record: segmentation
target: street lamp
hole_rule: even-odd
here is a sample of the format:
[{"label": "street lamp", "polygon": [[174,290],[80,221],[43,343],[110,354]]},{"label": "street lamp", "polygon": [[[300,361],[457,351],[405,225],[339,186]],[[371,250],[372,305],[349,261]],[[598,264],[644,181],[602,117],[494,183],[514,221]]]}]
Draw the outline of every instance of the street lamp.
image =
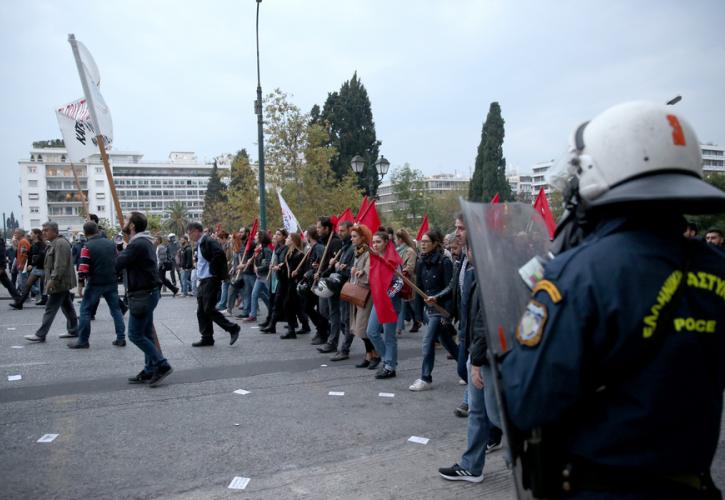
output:
[{"label": "street lamp", "polygon": [[262,98],[262,94],[260,74],[258,24],[259,26],[259,7],[262,0],[256,0],[257,4],[256,15],[256,39],[257,61],[257,73],[258,79],[257,94],[257,98],[255,102],[255,112],[258,118],[258,146],[259,168],[259,192],[260,214],[260,225],[261,229],[266,230],[266,199],[265,176],[264,147],[263,121]]},{"label": "street lamp", "polygon": [[666,105],[674,105],[681,101],[682,99],[681,95],[677,95],[677,96],[668,101],[667,101]]},{"label": "street lamp", "polygon": [[[390,163],[382,154],[381,157],[376,161],[375,166],[380,182],[388,172]],[[364,159],[359,155],[355,155],[351,160],[351,167],[354,172],[359,175],[364,172],[366,164]],[[368,182],[369,186],[367,195],[372,196],[374,191],[374,183],[372,177],[368,177]]]}]

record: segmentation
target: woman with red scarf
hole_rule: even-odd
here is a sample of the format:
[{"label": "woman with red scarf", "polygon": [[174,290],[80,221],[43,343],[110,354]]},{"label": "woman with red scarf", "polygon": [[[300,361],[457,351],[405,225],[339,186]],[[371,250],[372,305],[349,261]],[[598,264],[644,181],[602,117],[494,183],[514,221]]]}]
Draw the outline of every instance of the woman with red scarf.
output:
[{"label": "woman with red scarf", "polygon": [[385,231],[378,231],[373,237],[372,244],[370,280],[371,295],[374,303],[367,327],[367,335],[382,358],[384,366],[377,371],[375,378],[380,379],[396,377],[397,355],[397,337],[396,330],[398,315],[401,309],[401,301],[399,295],[403,282],[397,273],[401,271],[401,265],[402,261],[394,246],[389,240],[389,233]]}]

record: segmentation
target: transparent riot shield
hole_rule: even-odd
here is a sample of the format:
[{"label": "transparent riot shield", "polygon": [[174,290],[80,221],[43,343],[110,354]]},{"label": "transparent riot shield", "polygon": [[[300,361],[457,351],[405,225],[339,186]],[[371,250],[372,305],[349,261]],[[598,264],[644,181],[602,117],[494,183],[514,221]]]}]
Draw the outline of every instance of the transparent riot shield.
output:
[{"label": "transparent riot shield", "polygon": [[461,199],[467,233],[479,287],[481,306],[484,310],[488,329],[488,356],[493,380],[484,382],[491,384],[496,395],[500,424],[512,451],[511,464],[518,498],[532,498],[530,492],[524,489],[521,471],[521,457],[515,452],[519,447],[520,438],[512,434],[501,389],[498,361],[501,355],[511,349],[515,340],[516,328],[531,295],[531,289],[541,277],[543,258],[548,255],[550,243],[549,235],[542,217],[529,204],[519,203],[489,204],[468,202]]}]

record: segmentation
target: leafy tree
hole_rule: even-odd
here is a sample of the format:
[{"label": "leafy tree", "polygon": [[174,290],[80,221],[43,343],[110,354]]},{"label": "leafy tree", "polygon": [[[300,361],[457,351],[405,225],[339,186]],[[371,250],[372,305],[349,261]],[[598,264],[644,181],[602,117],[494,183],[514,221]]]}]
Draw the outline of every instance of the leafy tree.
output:
[{"label": "leafy tree", "polygon": [[251,166],[249,157],[247,152],[244,148],[237,152],[232,161],[231,168],[231,179],[229,187],[229,190],[244,188],[250,188],[258,182],[254,171]]},{"label": "leafy tree", "polygon": [[147,221],[148,222],[147,229],[150,233],[155,234],[160,234],[163,228],[161,215],[153,214],[146,213]]},{"label": "leafy tree", "polygon": [[38,149],[43,148],[61,148],[65,147],[64,141],[61,139],[53,139],[51,140],[35,141],[32,143],[33,147]]},{"label": "leafy tree", "polygon": [[407,163],[392,172],[391,179],[391,183],[394,194],[398,200],[393,210],[394,216],[399,226],[414,225],[419,225],[425,212],[427,193],[424,174],[419,170],[414,169]]},{"label": "leafy tree", "polygon": [[265,157],[267,161],[269,177],[269,183],[274,186],[278,186],[288,180],[299,179],[304,161],[304,150],[306,146],[308,125],[311,117],[302,113],[299,107],[288,100],[288,95],[279,89],[276,90],[265,97]]},{"label": "leafy tree", "polygon": [[506,178],[505,172],[506,162],[503,156],[504,126],[504,121],[501,115],[501,110],[498,102],[492,102],[482,131],[481,141],[478,148],[474,172],[469,189],[469,198],[473,201],[489,201],[498,192],[502,201],[508,201],[513,200],[510,186]]},{"label": "leafy tree", "polygon": [[227,187],[221,180],[219,175],[217,161],[215,160],[213,165],[204,200],[204,210],[202,218],[204,224],[214,224],[219,215],[216,209],[221,203],[225,202],[227,198],[226,193]]},{"label": "leafy tree", "polygon": [[186,227],[189,220],[189,214],[184,204],[180,201],[176,201],[169,206],[169,209],[166,214],[168,218],[163,222],[164,228],[179,235],[183,235],[186,231]]},{"label": "leafy tree", "polygon": [[426,210],[428,214],[430,227],[434,227],[439,229],[446,234],[451,232],[454,226],[454,220],[456,215],[461,211],[460,202],[461,197],[465,198],[467,193],[465,187],[455,190],[447,191],[430,195],[426,200]]},{"label": "leafy tree", "polygon": [[[338,154],[331,160],[331,167],[338,179],[342,179],[348,175],[351,170],[351,160],[353,156],[358,155],[362,156],[366,163],[365,171],[359,176],[358,186],[369,195],[376,194],[379,182],[375,164],[378,158],[379,148],[381,144],[376,138],[375,127],[369,98],[366,90],[355,72],[351,80],[344,82],[339,92],[329,93],[321,114],[321,119],[327,124],[330,143],[335,149]],[[373,186],[372,192],[369,192],[369,185]]]}]

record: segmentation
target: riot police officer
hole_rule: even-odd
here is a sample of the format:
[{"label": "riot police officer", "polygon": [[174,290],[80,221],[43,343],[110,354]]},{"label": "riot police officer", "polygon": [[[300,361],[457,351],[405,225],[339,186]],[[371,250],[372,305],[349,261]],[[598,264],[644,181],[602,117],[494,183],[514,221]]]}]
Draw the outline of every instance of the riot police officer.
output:
[{"label": "riot police officer", "polygon": [[553,466],[545,475],[547,497],[576,498],[720,498],[710,478],[710,467],[718,444],[725,384],[725,254],[722,250],[682,236],[686,222],[682,214],[725,212],[725,193],[702,181],[700,144],[690,124],[671,107],[641,102],[616,105],[575,130],[570,150],[552,183],[563,192],[568,211],[564,226],[557,231],[567,250],[548,263],[517,328],[515,346],[502,362],[502,381],[510,422],[521,432],[539,431],[548,457],[528,467]]}]

